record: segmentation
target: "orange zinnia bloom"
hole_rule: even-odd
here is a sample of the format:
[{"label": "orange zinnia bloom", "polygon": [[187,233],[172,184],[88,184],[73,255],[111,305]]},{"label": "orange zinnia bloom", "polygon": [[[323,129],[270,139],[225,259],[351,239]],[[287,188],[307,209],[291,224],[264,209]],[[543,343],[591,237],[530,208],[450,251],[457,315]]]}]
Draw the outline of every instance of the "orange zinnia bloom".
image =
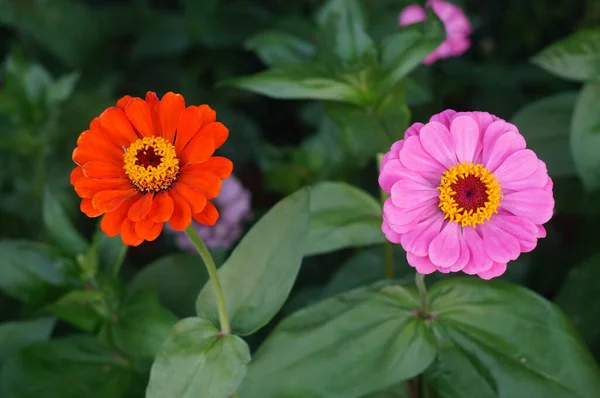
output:
[{"label": "orange zinnia bloom", "polygon": [[212,155],[228,138],[228,129],[221,123],[216,121],[216,112],[206,105],[186,107],[183,96],[169,92],[160,101],[154,92],[148,92],[145,99],[126,96],[120,99],[114,107],[109,108],[91,122],[90,127],[79,136],[72,158],[78,166],[71,172],[70,180],[76,192],[82,199],[80,208],[88,217],[97,217],[104,214],[100,228],[110,237],[120,234],[124,243],[131,246],[137,246],[145,240],[151,241],[157,238],[166,221],[176,230],[185,230],[193,219],[204,225],[214,225],[220,215],[210,200],[219,195],[222,180],[230,176],[233,166],[231,160]]}]

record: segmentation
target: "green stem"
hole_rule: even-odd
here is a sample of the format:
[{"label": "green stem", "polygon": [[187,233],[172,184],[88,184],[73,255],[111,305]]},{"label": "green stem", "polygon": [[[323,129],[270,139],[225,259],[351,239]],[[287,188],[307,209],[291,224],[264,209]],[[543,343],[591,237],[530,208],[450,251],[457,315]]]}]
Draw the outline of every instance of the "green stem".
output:
[{"label": "green stem", "polygon": [[[393,256],[393,247],[390,241],[386,240],[384,244],[383,252],[384,262],[384,267],[385,277],[388,279],[394,279]],[[389,196],[382,188],[380,191],[380,199],[382,207]],[[383,154],[377,154],[377,159],[378,169],[381,169],[381,165]]]},{"label": "green stem", "polygon": [[121,247],[116,260],[112,267],[112,275],[115,280],[117,278],[127,253],[128,247],[128,246],[123,244]]},{"label": "green stem", "polygon": [[420,311],[423,316],[427,315],[428,311],[428,299],[426,286],[424,280],[425,276],[417,272],[415,275],[415,283],[420,296],[421,306]]},{"label": "green stem", "polygon": [[218,311],[220,321],[221,331],[222,335],[228,335],[231,331],[228,318],[225,299],[218,275],[215,263],[209,251],[201,238],[191,224],[185,231],[187,235],[193,243],[204,262],[211,280],[214,286],[215,296],[217,301]]}]

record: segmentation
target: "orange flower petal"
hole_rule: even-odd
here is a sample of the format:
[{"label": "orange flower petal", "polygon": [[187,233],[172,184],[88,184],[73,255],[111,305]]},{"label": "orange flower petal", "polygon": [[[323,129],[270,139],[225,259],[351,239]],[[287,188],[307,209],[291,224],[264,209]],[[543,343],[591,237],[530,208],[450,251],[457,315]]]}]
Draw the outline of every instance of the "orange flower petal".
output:
[{"label": "orange flower petal", "polygon": [[138,133],[143,137],[151,137],[156,135],[153,127],[151,111],[147,103],[140,98],[133,98],[127,105],[125,109],[125,114]]},{"label": "orange flower petal", "polygon": [[121,236],[123,243],[129,246],[138,246],[145,240],[141,237],[136,233],[135,228],[135,223],[127,218],[125,218],[121,225]]},{"label": "orange flower petal", "polygon": [[119,153],[118,150],[112,151],[107,151],[102,147],[91,145],[80,145],[73,150],[72,159],[76,164],[83,165],[92,161],[103,161],[122,166],[123,164],[123,152]]},{"label": "orange flower petal", "polygon": [[191,210],[189,204],[179,195],[174,191],[169,191],[168,193],[174,204],[174,209],[170,219],[169,220],[169,225],[174,229],[178,231],[182,231],[186,229],[190,224],[192,219],[191,216]]},{"label": "orange flower petal", "polygon": [[109,190],[119,190],[130,188],[131,184],[129,180],[125,178],[109,178],[98,180],[90,179],[85,177],[80,179],[74,184],[74,188],[77,194],[82,198],[90,198],[100,191]]},{"label": "orange flower petal", "polygon": [[[111,107],[104,111],[99,117],[101,131],[106,133],[106,134],[110,140],[120,147],[125,147],[134,142],[139,138],[132,126],[124,111],[115,107]],[[132,100],[127,104],[130,104]]]},{"label": "orange flower petal", "polygon": [[181,164],[185,165],[189,164],[200,163],[205,161],[211,157],[214,152],[215,148],[213,139],[208,137],[196,136],[188,143],[183,151],[178,153],[180,158]]},{"label": "orange flower petal", "polygon": [[107,135],[97,130],[86,130],[80,134],[77,141],[77,145],[91,145],[99,147],[107,151],[116,152],[120,153],[122,158],[124,152],[122,148],[118,146],[107,137]]},{"label": "orange flower petal", "polygon": [[202,211],[207,201],[206,197],[204,193],[188,185],[178,182],[173,185],[174,188],[181,197],[186,200],[190,207],[192,214],[198,213]]},{"label": "orange flower petal", "polygon": [[78,166],[71,171],[70,176],[70,183],[71,185],[75,185],[75,184],[79,179],[84,177],[82,168]]},{"label": "orange flower petal", "polygon": [[135,201],[129,209],[128,213],[128,217],[131,221],[138,222],[145,218],[150,210],[152,206],[153,202],[153,193],[143,195],[139,195],[139,200],[137,197],[131,199]]},{"label": "orange flower petal", "polygon": [[119,166],[112,163],[96,161],[94,162],[90,162],[86,164],[82,167],[83,171],[83,175],[89,178],[103,179],[104,178],[126,178],[126,174],[122,166]]},{"label": "orange flower petal", "polygon": [[148,215],[149,219],[156,223],[162,223],[168,221],[171,217],[174,211],[174,202],[170,196],[167,192],[163,192],[156,195],[152,204],[152,206]]},{"label": "orange flower petal", "polygon": [[106,213],[102,219],[100,227],[102,231],[110,237],[114,237],[118,235],[121,231],[122,225],[127,217],[128,210],[133,203],[132,201],[126,201],[122,206],[111,212]]},{"label": "orange flower petal", "polygon": [[228,128],[220,122],[213,122],[203,127],[198,133],[198,135],[213,138],[215,144],[215,148],[220,148],[226,140],[228,138],[229,132]]},{"label": "orange flower petal", "polygon": [[156,223],[149,219],[150,218],[146,218],[141,221],[136,223],[135,224],[135,231],[137,235],[148,241],[152,241],[156,239],[160,234],[163,227],[163,223]]},{"label": "orange flower petal", "polygon": [[202,126],[212,123],[216,121],[216,112],[206,104],[201,105],[196,107],[201,115],[202,121]]},{"label": "orange flower petal", "polygon": [[94,208],[91,199],[82,199],[81,203],[80,204],[80,210],[87,216],[91,218],[94,218],[99,216],[103,214],[103,212]]},{"label": "orange flower petal", "polygon": [[172,143],[174,142],[175,134],[180,118],[185,107],[185,102],[183,96],[168,91],[163,97],[160,103],[159,110],[159,115],[162,131],[162,136]]},{"label": "orange flower petal", "polygon": [[104,212],[110,212],[115,210],[121,206],[125,201],[133,196],[137,193],[132,187],[127,189],[115,190],[111,190],[101,191],[95,194],[92,198],[92,203],[93,207]]},{"label": "orange flower petal", "polygon": [[181,170],[182,174],[186,173],[205,172],[211,172],[218,176],[221,180],[228,178],[231,174],[233,169],[233,165],[232,161],[228,159],[223,157],[213,156],[204,162],[195,164],[185,165]]},{"label": "orange flower petal", "polygon": [[174,144],[177,154],[181,153],[190,140],[194,137],[201,127],[202,123],[202,115],[197,107],[191,106],[184,109],[179,120]]},{"label": "orange flower petal", "polygon": [[197,172],[193,173],[181,173],[179,180],[180,182],[202,191],[206,195],[207,199],[211,199],[216,197],[219,193],[222,185],[221,179],[214,174],[210,172]]},{"label": "orange flower petal", "polygon": [[208,201],[203,211],[197,214],[194,214],[193,217],[198,223],[209,226],[213,226],[219,218],[219,214],[217,208],[211,203],[213,202]]},{"label": "orange flower petal", "polygon": [[148,91],[146,95],[145,100],[150,110],[152,120],[153,128],[154,135],[161,136],[161,125],[159,115],[159,108],[160,102],[155,92]]},{"label": "orange flower petal", "polygon": [[116,106],[118,108],[122,110],[124,110],[127,104],[133,97],[129,95],[125,95],[117,101]]}]

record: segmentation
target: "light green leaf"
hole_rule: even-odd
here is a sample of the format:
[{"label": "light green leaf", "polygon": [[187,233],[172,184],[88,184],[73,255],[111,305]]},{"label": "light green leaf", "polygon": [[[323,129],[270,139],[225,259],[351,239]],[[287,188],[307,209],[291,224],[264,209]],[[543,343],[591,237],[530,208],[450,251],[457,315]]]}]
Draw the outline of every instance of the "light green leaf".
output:
[{"label": "light green leaf", "polygon": [[432,312],[434,319],[431,326],[439,340],[440,352],[435,362],[426,372],[425,381],[437,396],[444,398],[473,398],[518,397],[587,398],[595,397],[600,389],[600,373],[594,360],[566,317],[556,306],[530,291],[520,287],[500,282],[483,281],[475,278],[456,278],[436,284],[430,291]]},{"label": "light green leaf", "polygon": [[81,75],[77,72],[71,72],[73,73],[66,74],[62,76],[53,84],[49,87],[46,96],[46,102],[50,105],[54,105],[62,102],[70,98]]},{"label": "light green leaf", "polygon": [[0,363],[20,349],[31,344],[48,339],[50,336],[56,320],[54,318],[46,317],[33,320],[19,321],[0,323]]},{"label": "light green leaf", "polygon": [[228,398],[236,391],[246,372],[246,367],[250,360],[250,354],[249,349],[245,342],[237,336],[231,335],[222,336],[210,321],[200,318],[187,318],[178,322],[174,327],[153,364],[145,398],[196,398],[200,395],[204,398]]},{"label": "light green leaf", "polygon": [[43,217],[44,225],[51,237],[60,247],[63,251],[73,257],[86,253],[88,247],[88,243],[74,227],[63,209],[54,196],[50,189],[46,188],[43,200]]},{"label": "light green leaf", "polygon": [[84,331],[93,332],[107,314],[104,308],[104,297],[102,292],[95,290],[73,290],[68,293],[55,302],[48,306],[48,310],[57,317],[79,328]]},{"label": "light green leaf", "polygon": [[102,345],[98,340],[91,336],[79,335],[73,335],[68,337],[35,344],[25,348],[5,362],[2,368],[1,384],[7,395],[12,398],[29,398],[33,397],[56,398],[80,398],[84,397],[105,398],[124,398],[129,386],[132,374],[129,365],[126,360],[117,353]]},{"label": "light green leaf", "polygon": [[570,142],[573,159],[579,175],[586,188],[591,191],[600,187],[600,112],[598,112],[598,105],[600,102],[600,84],[594,84],[590,83],[584,86],[577,100],[573,116],[571,138]]},{"label": "light green leaf", "polygon": [[382,243],[386,240],[381,230],[381,207],[378,201],[368,193],[345,183],[323,182],[314,186],[311,190],[311,211],[309,237],[305,255],[311,255],[330,252],[344,248]]},{"label": "light green leaf", "polygon": [[246,49],[256,52],[259,58],[267,65],[271,67],[286,67],[301,64],[305,62],[314,55],[316,50],[314,44],[311,43],[286,33],[274,31],[267,31],[251,37],[245,44]]},{"label": "light green leaf", "polygon": [[571,121],[578,93],[569,92],[555,95],[538,100],[525,106],[514,115],[511,122],[516,125],[520,132],[526,139],[528,148],[536,152],[537,156],[547,164],[549,174],[554,177],[575,175],[575,166],[570,152],[564,149],[568,147],[571,127]]},{"label": "light green leaf", "polygon": [[552,44],[533,57],[532,62],[542,68],[554,74],[564,78],[580,81],[596,81],[600,80],[600,29],[597,28],[593,29],[585,29],[575,33],[570,36]]},{"label": "light green leaf", "polygon": [[141,290],[128,295],[102,331],[102,335],[121,351],[138,358],[151,357],[155,356],[169,334],[169,332],[178,319],[161,305],[155,293],[149,290]]},{"label": "light green leaf", "polygon": [[435,337],[425,322],[414,315],[414,311],[419,305],[418,296],[414,290],[387,284],[379,284],[366,288],[361,288],[332,298],[297,312],[280,323],[255,354],[239,393],[240,397],[250,398],[307,397],[350,398],[361,397],[393,386],[419,374],[429,366],[436,354],[436,344]]},{"label": "light green leaf", "polygon": [[[302,261],[309,228],[310,206],[310,196],[308,188],[304,188],[280,201],[262,217],[244,237],[218,272],[224,292],[231,327],[236,334],[245,335],[250,334],[264,325],[275,316],[286,300],[294,283]],[[219,319],[213,284],[209,281],[198,296],[196,303],[196,310],[199,316],[206,318],[218,325]]]}]

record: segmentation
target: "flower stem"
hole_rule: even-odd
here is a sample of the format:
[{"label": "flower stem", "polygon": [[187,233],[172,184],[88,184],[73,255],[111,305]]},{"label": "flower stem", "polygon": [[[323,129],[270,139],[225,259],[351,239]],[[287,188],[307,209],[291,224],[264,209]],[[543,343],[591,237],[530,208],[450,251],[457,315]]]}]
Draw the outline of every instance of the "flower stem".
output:
[{"label": "flower stem", "polygon": [[[385,277],[388,279],[394,279],[393,256],[393,247],[391,242],[386,239],[383,250],[384,266]],[[380,200],[382,207],[389,196],[382,188],[380,191]],[[381,165],[382,159],[384,155],[380,153],[377,156],[377,162],[379,171],[381,169]]]},{"label": "flower stem", "polygon": [[204,262],[211,280],[214,286],[215,296],[217,301],[218,311],[221,329],[221,333],[224,335],[228,335],[231,331],[229,323],[225,300],[216,267],[215,263],[209,251],[201,238],[196,231],[194,227],[190,224],[185,231],[187,235],[193,243]]},{"label": "flower stem", "polygon": [[421,307],[420,309],[421,315],[426,316],[428,312],[428,299],[426,286],[424,280],[425,276],[417,272],[415,275],[415,282],[417,289],[419,293],[421,303]]}]

